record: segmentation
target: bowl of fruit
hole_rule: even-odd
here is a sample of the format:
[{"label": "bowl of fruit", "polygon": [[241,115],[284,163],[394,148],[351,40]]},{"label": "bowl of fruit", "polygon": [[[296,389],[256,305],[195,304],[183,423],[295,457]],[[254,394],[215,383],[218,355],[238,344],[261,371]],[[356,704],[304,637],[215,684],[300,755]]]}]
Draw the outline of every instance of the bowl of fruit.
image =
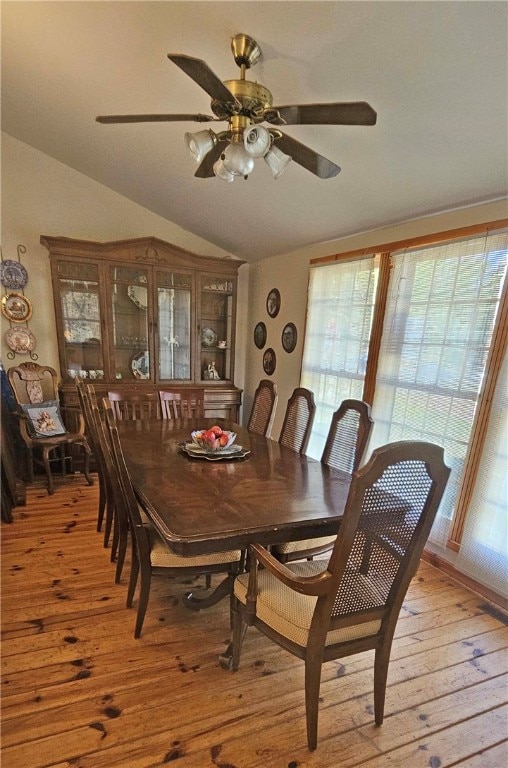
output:
[{"label": "bowl of fruit", "polygon": [[214,453],[226,450],[233,444],[236,438],[236,433],[227,430],[223,430],[220,426],[215,425],[207,429],[194,431],[191,433],[192,441],[201,448],[210,453]]}]

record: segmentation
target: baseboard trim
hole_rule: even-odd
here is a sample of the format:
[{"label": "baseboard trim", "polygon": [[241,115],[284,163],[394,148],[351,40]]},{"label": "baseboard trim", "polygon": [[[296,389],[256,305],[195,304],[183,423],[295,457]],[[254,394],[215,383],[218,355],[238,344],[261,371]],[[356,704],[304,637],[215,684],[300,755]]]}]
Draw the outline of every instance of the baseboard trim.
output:
[{"label": "baseboard trim", "polygon": [[481,596],[490,601],[504,610],[508,612],[508,600],[489,588],[477,582],[473,579],[459,571],[452,565],[443,558],[438,555],[425,549],[421,559],[446,573],[459,583],[477,593]]}]

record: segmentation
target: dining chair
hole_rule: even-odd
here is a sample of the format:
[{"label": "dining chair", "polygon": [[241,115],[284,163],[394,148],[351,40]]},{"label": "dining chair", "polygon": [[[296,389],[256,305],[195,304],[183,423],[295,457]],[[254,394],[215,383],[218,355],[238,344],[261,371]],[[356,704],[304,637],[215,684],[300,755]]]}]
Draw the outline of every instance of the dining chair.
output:
[{"label": "dining chair", "polygon": [[307,388],[295,388],[290,398],[289,398],[283,423],[279,437],[279,443],[304,455],[309,440],[316,409],[313,393]]},{"label": "dining chair", "polygon": [[238,670],[242,643],[248,626],[254,626],[269,638],[305,662],[305,700],[308,748],[315,751],[317,745],[318,707],[322,663],[374,649],[374,712],[376,726],[383,723],[386,682],[393,636],[404,597],[415,572],[445,489],[450,470],[445,464],[443,447],[424,442],[402,441],[377,448],[368,463],[354,474],[341,524],[329,562],[316,560],[283,565],[259,544],[250,545],[250,572],[236,577],[234,588],[233,613],[232,668]]},{"label": "dining chair", "polygon": [[276,384],[267,378],[260,381],[255,393],[247,427],[248,431],[264,436],[269,436],[278,398]]},{"label": "dining chair", "polygon": [[[34,463],[41,465],[46,473],[48,494],[52,495],[54,491],[54,483],[50,462],[59,459],[62,475],[66,474],[66,456],[65,449],[69,446],[80,446],[84,455],[84,465],[83,472],[88,484],[92,485],[94,481],[89,472],[89,466],[91,451],[85,435],[85,426],[80,409],[62,406],[59,400],[57,372],[51,366],[42,366],[33,362],[26,362],[8,369],[7,375],[18,409],[17,416],[21,436],[29,455],[28,468],[30,484],[34,479]],[[67,426],[73,424],[72,432]]]},{"label": "dining chair", "polygon": [[[106,424],[111,437],[112,452],[122,499],[122,508],[127,514],[130,523],[132,549],[131,568],[127,598],[127,607],[132,607],[136,586],[140,575],[140,588],[134,638],[140,638],[148,603],[152,576],[161,575],[172,578],[226,573],[226,579],[231,585],[229,592],[232,601],[232,586],[243,564],[243,555],[240,550],[236,550],[186,557],[174,553],[158,533],[146,512],[137,501],[125,461],[115,418],[109,401],[105,400],[104,409]],[[195,600],[191,603],[185,602],[190,607],[199,610],[199,600]],[[221,589],[222,585],[216,588]]]},{"label": "dining chair", "polygon": [[199,388],[176,391],[171,391],[159,390],[159,396],[162,419],[179,419],[204,418],[204,389]]},{"label": "dining chair", "polygon": [[101,532],[108,498],[107,480],[100,453],[100,448],[97,443],[97,437],[95,433],[95,426],[92,421],[90,399],[83,379],[78,377],[76,380],[76,388],[78,400],[85,425],[85,431],[91,450],[96,462],[99,485],[99,496],[97,522],[97,532]]},{"label": "dining chair", "polygon": [[[365,402],[353,399],[346,399],[341,404],[338,409],[334,412],[321,458],[322,463],[351,475],[359,466],[367,445],[373,425],[370,406]],[[314,556],[324,554],[332,549],[336,536],[330,536],[284,543],[271,548],[272,553],[281,562],[305,559],[312,559]]]},{"label": "dining chair", "polygon": [[107,394],[108,399],[110,400],[115,417],[119,420],[134,420],[155,419],[159,418],[160,409],[158,392],[130,392],[109,390]]},{"label": "dining chair", "polygon": [[[126,548],[126,535],[122,526],[122,520],[118,520],[116,505],[118,497],[118,489],[115,488],[112,476],[113,472],[111,461],[111,450],[109,444],[109,433],[103,431],[103,422],[97,398],[93,384],[87,384],[84,389],[83,405],[93,440],[97,464],[104,479],[105,495],[104,547],[109,547],[111,537],[111,548],[110,559],[112,563],[117,562],[116,582],[119,582],[121,577]],[[123,541],[124,547],[120,548]]]}]

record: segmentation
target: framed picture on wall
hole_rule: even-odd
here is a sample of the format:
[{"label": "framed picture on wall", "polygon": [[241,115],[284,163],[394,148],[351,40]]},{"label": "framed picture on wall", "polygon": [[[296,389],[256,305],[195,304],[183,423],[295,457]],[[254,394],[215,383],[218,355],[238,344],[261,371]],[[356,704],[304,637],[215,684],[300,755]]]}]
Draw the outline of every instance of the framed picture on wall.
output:
[{"label": "framed picture on wall", "polygon": [[268,294],[266,304],[267,312],[270,317],[275,318],[279,312],[281,300],[280,293],[278,289],[272,289]]},{"label": "framed picture on wall", "polygon": [[281,339],[283,348],[287,353],[291,353],[295,349],[297,341],[297,331],[296,327],[294,323],[289,323],[283,328]]},{"label": "framed picture on wall", "polygon": [[266,326],[264,322],[258,322],[255,327],[254,332],[254,342],[257,348],[261,349],[265,346],[266,342],[267,335]]},{"label": "framed picture on wall", "polygon": [[272,348],[268,348],[264,353],[263,358],[263,369],[266,375],[273,375],[276,367],[276,356],[275,352]]}]

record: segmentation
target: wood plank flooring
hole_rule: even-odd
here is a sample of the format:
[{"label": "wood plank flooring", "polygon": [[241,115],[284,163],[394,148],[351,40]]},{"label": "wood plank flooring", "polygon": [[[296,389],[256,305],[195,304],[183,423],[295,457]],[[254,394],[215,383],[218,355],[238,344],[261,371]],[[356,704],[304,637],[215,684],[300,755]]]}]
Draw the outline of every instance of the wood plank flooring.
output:
[{"label": "wood plank flooring", "polygon": [[[508,629],[501,614],[492,613],[484,599],[467,590],[428,564],[422,563],[408,593],[398,622],[390,666],[384,726],[377,728],[373,722],[373,653],[369,652],[323,666],[317,752],[309,753],[306,745],[302,663],[250,629],[245,640],[239,672],[223,671],[217,660],[229,639],[228,601],[201,613],[190,612],[179,603],[190,584],[155,578],[141,639],[133,640],[135,609],[125,609],[128,562],[121,585],[114,585],[114,569],[96,526],[98,487],[89,488],[78,475],[58,484],[55,496],[49,497],[43,487],[29,489],[27,506],[14,509],[14,523],[2,525],[2,721],[1,768],[153,768],[175,763],[175,768],[451,768],[504,768],[508,763]],[[204,581],[196,580],[197,588],[204,590]]]}]

